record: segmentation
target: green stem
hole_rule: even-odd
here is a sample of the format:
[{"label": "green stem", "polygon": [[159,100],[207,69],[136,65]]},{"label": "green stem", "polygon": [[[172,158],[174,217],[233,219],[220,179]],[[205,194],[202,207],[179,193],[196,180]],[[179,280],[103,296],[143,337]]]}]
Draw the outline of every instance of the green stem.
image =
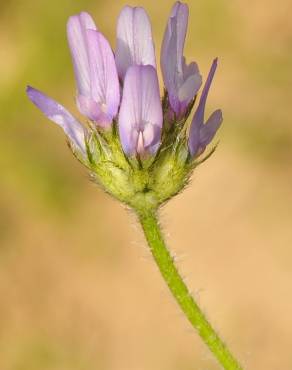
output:
[{"label": "green stem", "polygon": [[226,346],[211,326],[203,313],[193,298],[179,273],[174,263],[174,260],[166,246],[159,226],[157,217],[155,212],[151,211],[147,211],[138,214],[143,230],[153,256],[165,281],[174,297],[184,313],[192,325],[197,331],[210,350],[215,356],[224,369],[229,370],[242,370],[242,368],[237,361],[232,355]]}]

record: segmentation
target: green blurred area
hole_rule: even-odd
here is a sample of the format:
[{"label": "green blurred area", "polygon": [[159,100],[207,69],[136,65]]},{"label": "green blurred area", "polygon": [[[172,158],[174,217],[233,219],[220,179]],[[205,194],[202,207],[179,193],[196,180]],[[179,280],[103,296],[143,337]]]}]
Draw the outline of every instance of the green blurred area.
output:
[{"label": "green blurred area", "polygon": [[[67,147],[62,131],[46,119],[26,98],[25,89],[27,83],[38,88],[62,103],[78,116],[74,102],[75,86],[72,66],[66,39],[66,23],[69,16],[83,10],[91,13],[101,31],[115,44],[115,21],[124,2],[111,0],[55,1],[12,0],[0,3],[0,126],[0,166],[1,170],[0,201],[0,370],[118,370],[181,370],[212,370],[218,367],[198,338],[188,332],[189,327],[180,316],[145,250],[140,247],[144,242],[134,218],[90,182],[87,173],[73,157]],[[248,369],[263,370],[292,369],[290,349],[292,331],[291,300],[292,272],[291,190],[292,170],[291,74],[292,42],[291,3],[287,0],[277,2],[258,0],[249,5],[242,0],[190,0],[190,21],[185,53],[189,60],[197,60],[204,77],[213,58],[219,56],[219,66],[208,104],[208,111],[221,107],[224,114],[224,124],[218,136],[220,144],[216,154],[200,168],[191,187],[164,210],[163,224],[170,233],[169,240],[178,254],[187,252],[188,256],[180,268],[189,274],[190,285],[196,290],[207,289],[200,299],[209,316]],[[164,28],[172,3],[149,0],[127,4],[144,6],[151,16],[158,60]]]}]

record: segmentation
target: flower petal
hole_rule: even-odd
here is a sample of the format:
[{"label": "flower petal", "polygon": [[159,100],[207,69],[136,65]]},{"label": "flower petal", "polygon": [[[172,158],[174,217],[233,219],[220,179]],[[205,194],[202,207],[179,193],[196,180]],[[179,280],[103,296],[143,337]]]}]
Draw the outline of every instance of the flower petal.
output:
[{"label": "flower petal", "polygon": [[128,69],[125,77],[123,95],[119,115],[119,130],[122,146],[126,154],[131,155],[136,153],[147,152],[154,154],[157,149],[160,142],[162,123],[163,120],[158,81],[156,69],[152,66],[133,66]]},{"label": "flower petal", "polygon": [[200,146],[200,131],[201,127],[198,123],[198,121],[195,123],[192,122],[190,129],[188,143],[189,151],[192,157],[194,157],[198,151]]},{"label": "flower petal", "polygon": [[190,96],[194,97],[194,91],[198,91],[202,81],[201,82],[201,77],[199,74],[195,74],[189,76],[178,89],[178,99],[181,103],[185,102],[186,107],[190,101]]},{"label": "flower petal", "polygon": [[132,65],[151,65],[156,68],[155,54],[152,36],[150,20],[145,10],[141,7],[135,7],[125,6],[120,13],[117,24],[117,34],[116,61],[119,77],[124,80],[127,69]]},{"label": "flower petal", "polygon": [[217,57],[212,64],[206,81],[200,98],[199,104],[194,115],[190,128],[189,139],[189,149],[192,156],[195,156],[198,151],[202,147],[206,147],[210,142],[214,136],[222,121],[222,116],[221,111],[215,111],[204,126],[204,119],[205,107],[208,94],[211,85],[217,66]]},{"label": "flower petal", "polygon": [[60,126],[73,144],[83,155],[86,155],[85,141],[84,136],[84,129],[82,125],[61,105],[38,90],[28,86],[26,91],[28,96],[33,103],[51,120]]},{"label": "flower petal", "polygon": [[194,62],[187,66],[183,54],[184,46],[188,22],[188,17],[189,13],[187,5],[179,2],[176,2],[173,7],[165,30],[161,53],[161,67],[165,86],[167,90],[170,104],[174,112],[179,116],[184,114],[189,104],[197,92],[201,84],[201,77],[197,66]]},{"label": "flower petal", "polygon": [[209,91],[217,66],[218,58],[214,59],[212,64],[206,81],[201,95],[198,107],[194,115],[192,125],[195,124],[201,124],[201,126],[204,122],[204,115],[206,102]]},{"label": "flower petal", "polygon": [[158,149],[160,145],[161,129],[161,127],[157,125],[153,125],[149,123],[144,126],[143,136],[144,146],[145,150],[149,152],[153,155],[155,154]]},{"label": "flower petal", "polygon": [[187,104],[192,100],[199,90],[202,84],[202,77],[199,71],[199,69],[197,63],[193,62],[192,62],[188,65],[186,64],[185,59],[183,56],[182,68],[183,70],[183,81],[181,85],[178,90],[178,94],[180,102],[181,101],[185,101],[188,103]]},{"label": "flower petal", "polygon": [[222,112],[221,110],[217,110],[212,113],[212,114],[207,121],[201,128],[200,133],[200,144],[205,147],[211,142],[220,126],[223,120]]},{"label": "flower petal", "polygon": [[86,31],[88,29],[97,30],[94,22],[89,14],[85,12],[81,12],[80,14],[76,15],[70,17],[67,24],[67,35],[70,49],[73,61],[74,68],[76,81],[77,83],[78,93],[85,96],[88,96],[90,92],[90,77],[88,55],[88,49]]},{"label": "flower petal", "polygon": [[165,85],[168,91],[169,95],[176,95],[176,89],[179,76],[181,76],[183,72],[182,65],[183,52],[188,20],[188,6],[177,1],[173,6],[165,31],[161,51],[161,67]]},{"label": "flower petal", "polygon": [[179,68],[178,72],[183,72],[182,69],[181,59],[183,55],[185,40],[187,30],[189,13],[188,5],[180,2],[176,2],[173,7],[171,12],[170,19],[170,27],[171,31],[170,36],[170,43],[175,42],[173,46],[175,47],[174,49],[175,55],[177,59],[177,65]]},{"label": "flower petal", "polygon": [[102,111],[100,105],[90,97],[82,95],[78,95],[76,101],[79,112],[88,118],[92,121],[96,121],[100,123],[105,123],[109,121],[111,119],[103,112]]},{"label": "flower petal", "polygon": [[[99,106],[99,110],[95,119],[97,123],[106,124],[110,124],[117,113],[120,101],[120,90],[118,77],[113,53],[108,42],[101,33],[93,30],[87,30],[88,44],[88,49],[90,72],[90,79],[91,97]],[[98,119],[101,114],[108,117],[107,122],[99,122]]]}]

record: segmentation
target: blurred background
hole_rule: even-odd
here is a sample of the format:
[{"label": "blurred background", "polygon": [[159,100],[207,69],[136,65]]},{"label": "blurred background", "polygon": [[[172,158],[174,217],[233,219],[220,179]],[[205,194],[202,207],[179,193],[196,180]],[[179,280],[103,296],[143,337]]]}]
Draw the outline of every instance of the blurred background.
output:
[{"label": "blurred background", "polygon": [[[0,3],[0,154],[1,179],[0,184],[0,370],[215,370],[220,368],[181,313],[166,288],[150,256],[135,217],[91,183],[86,172],[67,149],[63,132],[49,121],[30,103],[25,94],[26,84],[37,87],[77,113],[74,103],[75,84],[65,31],[68,16],[86,9],[92,14],[98,26],[115,46],[115,24],[119,11],[125,3],[119,0],[85,0],[81,1],[57,0],[12,0]],[[190,21],[185,53],[189,61],[196,60],[205,77],[213,57],[218,56],[220,63],[208,103],[208,112],[221,107],[224,113],[224,125],[219,133],[220,145],[214,156],[196,171],[191,186],[161,210],[162,222],[170,246],[178,257],[178,264],[190,287],[211,321],[248,370],[292,370],[291,342],[292,338],[292,121],[291,87],[292,30],[290,1],[255,0],[249,4],[242,0],[191,0],[190,5]],[[128,2],[128,4],[145,6],[151,18],[158,57],[164,28],[173,1],[150,1]]]}]

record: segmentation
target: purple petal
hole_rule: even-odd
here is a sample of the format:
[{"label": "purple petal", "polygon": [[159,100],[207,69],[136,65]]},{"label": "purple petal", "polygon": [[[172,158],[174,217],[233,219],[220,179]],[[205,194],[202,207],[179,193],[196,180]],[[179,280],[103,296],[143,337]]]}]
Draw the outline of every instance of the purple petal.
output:
[{"label": "purple petal", "polygon": [[220,110],[214,111],[204,126],[204,119],[205,107],[208,94],[211,85],[217,66],[217,57],[212,64],[206,81],[201,95],[198,107],[195,113],[191,124],[189,136],[189,149],[192,156],[195,156],[199,151],[203,151],[213,138],[217,130],[222,122],[222,114]]},{"label": "purple petal", "polygon": [[155,54],[149,17],[144,9],[140,7],[135,7],[125,6],[120,13],[117,24],[117,36],[116,61],[119,77],[124,80],[127,69],[132,65],[151,65],[156,68]]},{"label": "purple petal", "polygon": [[82,114],[88,118],[93,121],[103,122],[107,122],[111,119],[103,112],[102,111],[100,105],[89,96],[78,95],[76,100],[77,106],[79,110]]},{"label": "purple petal", "polygon": [[191,100],[192,100],[194,96],[198,91],[202,83],[202,78],[199,72],[198,65],[194,62],[193,62],[188,65],[186,64],[185,59],[183,56],[182,66],[183,74],[183,79],[178,87],[178,97],[180,102],[185,102],[187,106]]},{"label": "purple petal", "polygon": [[88,44],[88,49],[90,72],[90,78],[91,96],[92,100],[98,103],[99,109],[96,109],[93,115],[95,115],[94,120],[99,124],[104,126],[110,124],[117,113],[120,101],[120,90],[118,77],[113,53],[109,44],[103,35],[99,32],[91,30],[87,30]]},{"label": "purple petal", "polygon": [[184,46],[187,29],[188,23],[189,12],[188,5],[180,2],[176,2],[173,7],[170,16],[167,27],[166,43],[169,43],[169,45],[173,46],[173,53],[172,57],[176,59],[176,65],[179,69],[178,68],[178,72],[182,73],[183,72],[182,68],[181,59],[183,56]]},{"label": "purple petal", "polygon": [[213,62],[210,69],[209,73],[202,92],[197,110],[196,110],[192,123],[192,125],[198,125],[196,124],[202,125],[204,122],[204,115],[206,102],[208,94],[214,75],[217,68],[217,64],[218,60],[216,57]]},{"label": "purple petal", "polygon": [[188,21],[188,5],[178,2],[176,2],[172,9],[170,17],[168,21],[164,36],[161,52],[161,66],[164,82],[168,93],[170,104],[174,112],[179,116],[184,114],[187,107],[198,91],[201,85],[201,77],[197,65],[193,63],[186,65],[183,53]]},{"label": "purple petal", "polygon": [[73,61],[74,68],[78,91],[80,95],[88,96],[90,92],[90,74],[89,70],[88,49],[86,30],[88,29],[97,30],[94,22],[89,14],[85,12],[70,17],[67,24],[67,35],[70,49]]},{"label": "purple petal", "polygon": [[163,118],[160,98],[158,81],[156,69],[152,66],[133,66],[128,69],[125,77],[124,84],[123,95],[119,115],[119,130],[122,146],[126,154],[133,155],[137,153],[142,154],[148,152],[154,155],[158,148],[160,141]]},{"label": "purple petal", "polygon": [[200,133],[200,144],[205,147],[210,143],[213,139],[223,120],[222,111],[220,110],[216,110],[216,111],[212,113],[212,114],[207,121],[201,128]]},{"label": "purple petal", "polygon": [[[193,99],[194,95],[194,91],[198,92],[198,90],[201,85],[201,76],[198,74],[194,74],[187,78],[178,89],[177,93],[178,99],[178,100],[181,104],[184,103],[187,107],[190,102],[191,99]],[[179,109],[180,108],[176,109],[179,110]],[[192,98],[190,99],[191,96]]]},{"label": "purple petal", "polygon": [[51,120],[60,126],[73,144],[83,155],[86,155],[86,152],[84,136],[84,129],[82,125],[61,105],[38,90],[28,86],[26,91],[28,96],[33,103]]}]

